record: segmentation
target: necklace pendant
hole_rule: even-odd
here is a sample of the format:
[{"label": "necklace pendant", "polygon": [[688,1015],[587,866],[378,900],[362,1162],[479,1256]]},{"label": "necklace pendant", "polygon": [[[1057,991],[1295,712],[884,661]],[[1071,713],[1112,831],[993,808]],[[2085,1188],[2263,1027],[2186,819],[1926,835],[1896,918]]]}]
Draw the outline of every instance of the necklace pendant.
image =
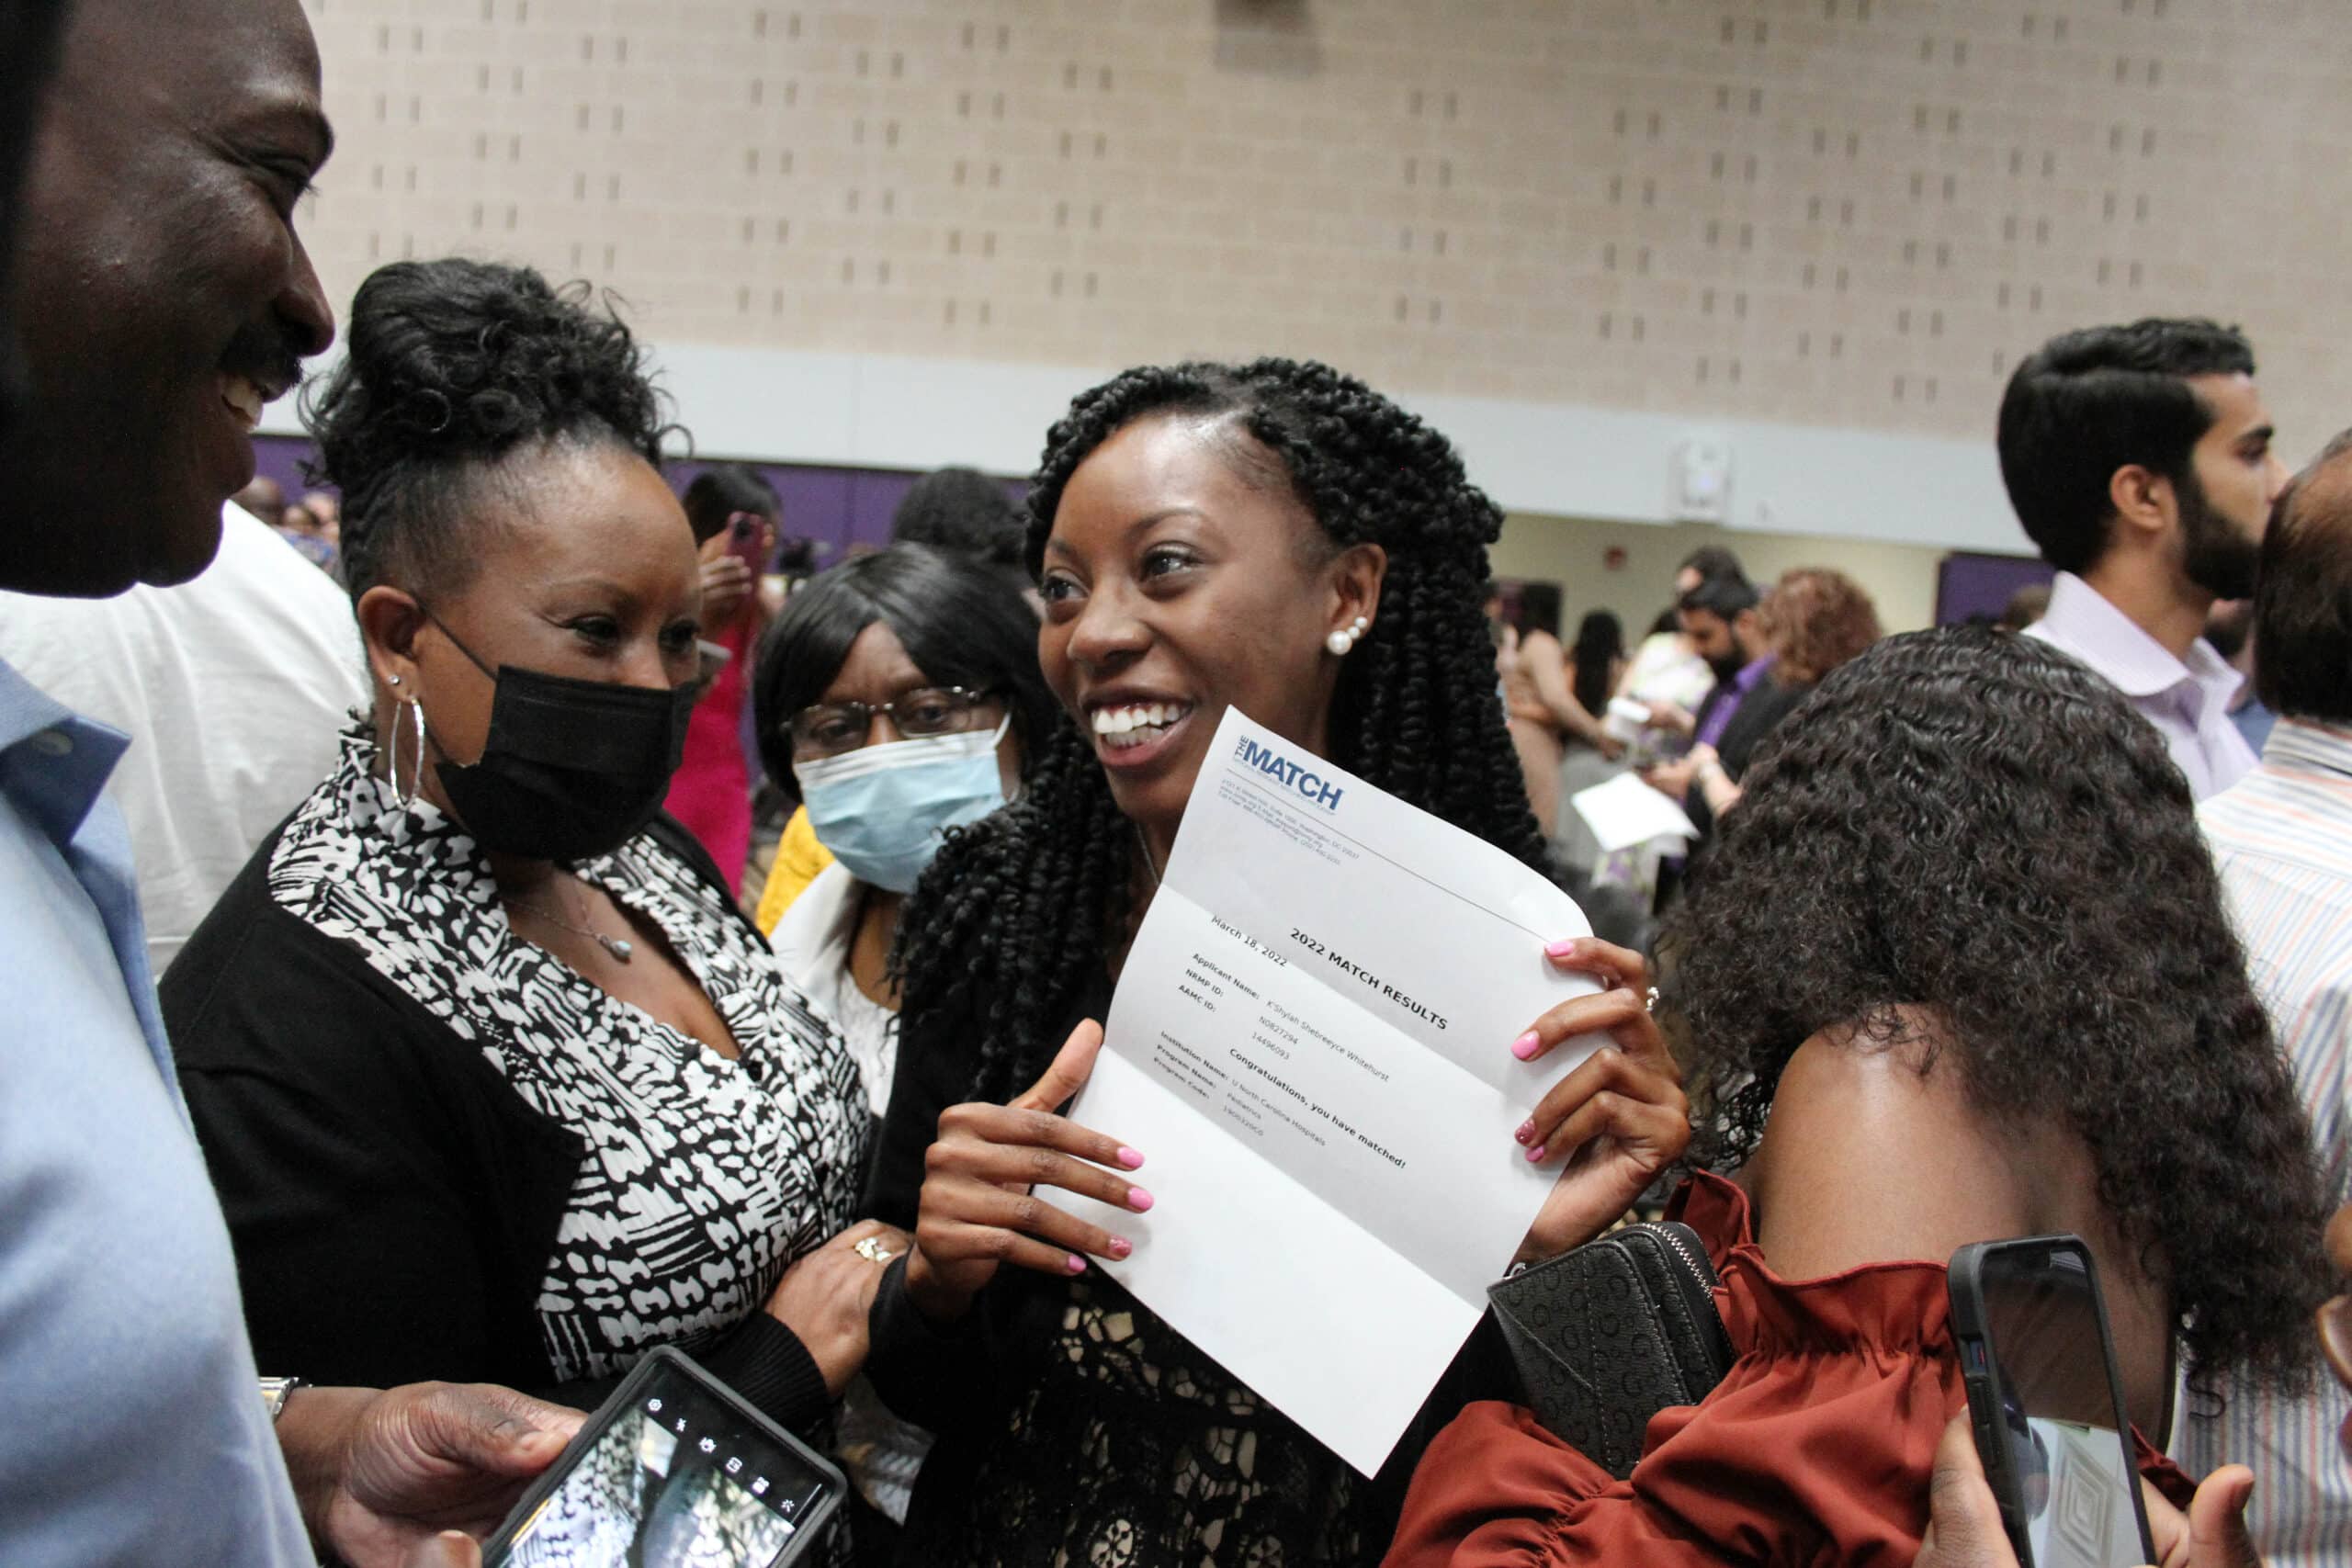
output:
[{"label": "necklace pendant", "polygon": [[626,940],[610,938],[599,934],[596,939],[616,960],[624,963],[629,962],[633,953],[633,943]]}]

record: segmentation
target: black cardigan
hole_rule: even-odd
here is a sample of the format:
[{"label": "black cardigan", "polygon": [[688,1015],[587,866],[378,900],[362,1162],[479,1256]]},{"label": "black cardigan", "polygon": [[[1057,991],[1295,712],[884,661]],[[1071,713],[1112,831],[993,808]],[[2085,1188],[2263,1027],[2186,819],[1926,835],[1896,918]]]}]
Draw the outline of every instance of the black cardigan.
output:
[{"label": "black cardigan", "polygon": [[[579,1134],[531,1108],[481,1054],[350,948],[277,905],[266,886],[276,832],[257,851],[163,977],[160,996],[181,1083],[234,1244],[249,1332],[261,1368],[316,1382],[380,1387],[427,1380],[499,1382],[584,1408],[599,1404],[618,1379],[555,1383],[533,1303],[586,1148]],[[790,1328],[757,1310],[695,1357],[773,1418],[808,1434],[824,1426],[831,1402],[816,1363]],[[652,836],[710,881],[724,886],[702,848],[665,817]],[[315,1303],[330,1294],[368,1303],[366,1313],[319,1313]]]}]

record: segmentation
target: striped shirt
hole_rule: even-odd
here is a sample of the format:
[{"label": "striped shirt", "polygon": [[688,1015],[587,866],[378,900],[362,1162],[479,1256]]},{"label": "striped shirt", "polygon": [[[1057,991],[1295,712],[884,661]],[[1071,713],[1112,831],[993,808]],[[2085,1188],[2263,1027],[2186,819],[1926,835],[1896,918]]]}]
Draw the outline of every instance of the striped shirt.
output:
[{"label": "striped shirt", "polygon": [[[2199,810],[2249,967],[2311,1120],[2329,1201],[2352,1201],[2352,727],[2281,717],[2271,733],[2256,769]],[[2184,1468],[2200,1477],[2223,1462],[2246,1462],[2258,1476],[2249,1514],[2256,1545],[2269,1564],[2352,1564],[2352,1472],[2336,1436],[2352,1401],[2330,1375],[2313,1348],[2316,1395],[2293,1402],[2224,1384],[2225,1411],[2219,1417],[2188,1417],[2177,1442]]]}]

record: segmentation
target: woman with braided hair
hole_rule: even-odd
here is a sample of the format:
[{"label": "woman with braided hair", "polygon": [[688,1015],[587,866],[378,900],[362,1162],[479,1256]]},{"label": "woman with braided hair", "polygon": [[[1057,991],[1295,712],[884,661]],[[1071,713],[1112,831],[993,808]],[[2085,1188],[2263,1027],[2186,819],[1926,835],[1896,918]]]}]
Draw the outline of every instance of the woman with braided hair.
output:
[{"label": "woman with braided hair", "polygon": [[[1147,1155],[1054,1113],[1087,1078],[1121,962],[1164,867],[1206,748],[1227,707],[1540,867],[1544,855],[1498,706],[1479,593],[1500,519],[1444,438],[1368,388],[1321,365],[1272,360],[1136,369],[1081,395],[1051,434],[1032,498],[1027,552],[1046,607],[1038,647],[1045,674],[1069,719],[1045,741],[1028,792],[1008,809],[953,837],[901,921],[902,1048],[869,1211],[917,1227],[914,1247],[888,1268],[873,1308],[871,1375],[887,1401],[941,1438],[918,1481],[899,1557],[924,1564],[1354,1564],[1384,1549],[1419,1440],[1411,1436],[1369,1484],[1084,1261],[1127,1257],[1134,1245],[1055,1208],[1054,1188],[1140,1213],[1153,1199],[1133,1181]],[[1503,1049],[1532,1060],[1571,1033],[1601,1031],[1615,1041],[1556,1086],[1516,1133],[1524,1156],[1564,1170],[1522,1251],[1538,1257],[1575,1245],[1617,1217],[1689,1136],[1678,1077],[1641,1002],[1647,980],[1639,956],[1588,941],[1554,944],[1551,960],[1611,986],[1558,1007]],[[1431,1428],[1467,1396],[1449,1389],[1430,1402]],[[1380,1303],[1350,1300],[1295,1310],[1378,1312]]]}]

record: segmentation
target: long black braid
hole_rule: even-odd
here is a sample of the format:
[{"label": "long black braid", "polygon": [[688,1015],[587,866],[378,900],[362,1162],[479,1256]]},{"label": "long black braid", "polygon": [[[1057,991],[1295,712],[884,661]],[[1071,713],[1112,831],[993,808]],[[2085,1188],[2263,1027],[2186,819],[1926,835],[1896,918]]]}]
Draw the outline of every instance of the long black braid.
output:
[{"label": "long black braid", "polygon": [[[1543,869],[1546,855],[1496,694],[1495,653],[1480,611],[1487,547],[1498,536],[1502,513],[1469,479],[1445,437],[1357,380],[1321,364],[1269,357],[1240,367],[1202,363],[1133,369],[1080,396],[1051,431],[1029,502],[1027,561],[1035,573],[1064,488],[1080,464],[1115,432],[1147,414],[1227,415],[1257,443],[1233,442],[1235,460],[1251,481],[1286,485],[1338,549],[1364,542],[1384,547],[1389,559],[1376,622],[1342,664],[1329,727],[1333,761]],[[913,1038],[933,1020],[978,1025],[976,1098],[1002,1100],[1028,1086],[1061,1042],[1056,1032],[1077,998],[1102,975],[1128,913],[1135,838],[1084,736],[1065,714],[1023,798],[986,822],[951,836],[902,918],[896,960],[903,974],[902,1029]]]}]

